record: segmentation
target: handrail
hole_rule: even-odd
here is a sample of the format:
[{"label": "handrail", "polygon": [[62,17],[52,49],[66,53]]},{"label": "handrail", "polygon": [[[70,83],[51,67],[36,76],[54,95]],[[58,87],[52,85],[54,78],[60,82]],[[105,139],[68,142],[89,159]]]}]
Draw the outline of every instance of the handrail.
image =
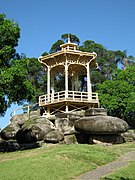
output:
[{"label": "handrail", "polygon": [[[38,105],[39,108],[39,103],[31,104],[27,106],[23,106],[23,107],[15,109],[13,112],[11,112],[11,114],[10,114],[10,118],[12,118],[14,116],[18,114],[23,114],[23,113],[30,113],[32,108],[36,107]],[[19,112],[19,113],[18,113]],[[21,112],[21,113],[20,113]]]},{"label": "handrail", "polygon": [[[98,102],[98,93],[81,92],[79,91],[67,91],[69,92],[63,91],[59,91],[61,92],[57,92],[50,94],[43,95],[39,97],[39,106],[46,105],[50,103],[56,103],[62,101],[72,101],[87,102],[92,102],[92,101],[96,102],[94,101]],[[68,94],[67,99],[66,97],[66,93]]]}]

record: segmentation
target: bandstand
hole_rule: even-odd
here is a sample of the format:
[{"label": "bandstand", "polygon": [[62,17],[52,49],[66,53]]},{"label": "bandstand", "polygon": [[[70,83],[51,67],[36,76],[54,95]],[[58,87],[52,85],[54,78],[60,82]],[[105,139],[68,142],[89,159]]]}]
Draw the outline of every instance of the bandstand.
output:
[{"label": "bandstand", "polygon": [[[44,56],[39,57],[39,62],[44,64],[47,71],[47,94],[39,97],[39,106],[43,108],[45,111],[45,115],[49,116],[56,113],[57,112],[66,112],[66,113],[78,110],[99,107],[99,105],[98,94],[92,92],[92,87],[90,77],[90,68],[97,68],[97,65],[96,60],[97,54],[93,52],[93,53],[79,51],[78,49],[78,45],[70,42],[70,37],[68,37],[68,42],[64,44],[61,45],[61,50],[57,52]],[[63,75],[65,80],[64,84],[63,85],[63,90],[57,92],[55,88],[55,80],[59,74]],[[80,84],[83,82],[80,80],[80,76],[84,76],[85,78],[86,84],[84,88],[80,88]]]}]

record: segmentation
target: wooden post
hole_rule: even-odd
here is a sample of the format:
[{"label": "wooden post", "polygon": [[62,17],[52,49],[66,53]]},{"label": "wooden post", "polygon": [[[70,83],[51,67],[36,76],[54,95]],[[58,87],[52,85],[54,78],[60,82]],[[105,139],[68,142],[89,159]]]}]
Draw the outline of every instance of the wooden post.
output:
[{"label": "wooden post", "polygon": [[68,105],[66,103],[66,110],[65,108],[67,114],[68,112]]},{"label": "wooden post", "polygon": [[47,115],[49,118],[50,114],[50,106],[47,106]]},{"label": "wooden post", "polygon": [[92,91],[90,77],[90,70],[89,63],[87,63],[87,87],[88,97],[88,101],[92,100],[91,99]]},{"label": "wooden post", "polygon": [[50,67],[48,65],[47,76],[47,90],[48,98],[48,102],[50,102]]},{"label": "wooden post", "polygon": [[74,91],[74,75],[72,78],[72,91]]},{"label": "wooden post", "polygon": [[74,78],[75,80],[75,91],[78,91],[79,85],[78,73],[76,73]]},{"label": "wooden post", "polygon": [[65,99],[69,98],[68,97],[68,66],[66,61],[65,68]]},{"label": "wooden post", "polygon": [[[67,61],[66,59],[65,68],[65,100],[69,99],[68,98],[68,66]],[[66,104],[66,109],[65,109],[67,113],[68,111],[68,104]]]},{"label": "wooden post", "polygon": [[52,73],[52,97],[51,101],[53,102],[54,98],[54,73]]}]

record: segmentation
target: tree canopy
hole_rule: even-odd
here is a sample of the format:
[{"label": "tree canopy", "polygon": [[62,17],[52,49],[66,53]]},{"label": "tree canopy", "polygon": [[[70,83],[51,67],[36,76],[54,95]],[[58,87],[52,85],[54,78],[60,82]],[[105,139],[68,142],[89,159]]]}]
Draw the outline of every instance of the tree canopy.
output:
[{"label": "tree canopy", "polygon": [[115,71],[112,76],[112,80],[107,80],[105,81],[101,84],[96,84],[97,88],[97,92],[99,93],[99,97],[101,106],[102,106],[108,110],[108,114],[114,116],[116,116],[125,120],[126,120],[131,127],[135,128],[135,66],[131,66],[124,70],[115,70]]},{"label": "tree canopy", "polygon": [[9,81],[10,77],[6,77],[10,75],[7,74],[7,76],[4,76],[6,71],[11,65],[11,60],[15,58],[17,55],[15,48],[17,46],[19,37],[20,37],[20,29],[17,23],[11,20],[6,19],[6,15],[4,14],[0,14],[0,103],[0,114],[3,114],[7,108],[8,107],[7,96],[6,98],[7,90],[7,85],[8,87],[7,81]]},{"label": "tree canopy", "polygon": [[25,102],[23,101],[35,102],[37,101],[39,94],[40,96],[43,92],[45,92],[46,75],[45,71],[43,67],[38,61],[36,58],[28,58],[24,55],[20,55],[17,53],[15,48],[18,44],[18,40],[20,36],[20,29],[17,23],[12,20],[7,20],[5,15],[4,14],[0,14],[0,114],[3,115],[8,107],[13,103],[17,103],[19,104]]},{"label": "tree canopy", "polygon": [[11,59],[15,58],[16,54],[17,56],[15,48],[18,44],[18,40],[20,36],[20,29],[17,23],[12,20],[10,20],[6,19],[6,15],[4,14],[0,14],[0,67],[5,69],[5,68],[10,66],[10,63]]}]

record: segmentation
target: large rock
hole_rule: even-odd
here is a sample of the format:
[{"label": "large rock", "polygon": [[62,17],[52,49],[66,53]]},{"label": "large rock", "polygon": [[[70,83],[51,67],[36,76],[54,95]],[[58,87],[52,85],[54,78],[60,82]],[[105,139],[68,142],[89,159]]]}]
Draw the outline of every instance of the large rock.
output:
[{"label": "large rock", "polygon": [[126,132],[121,134],[125,140],[127,142],[131,142],[135,141],[135,130],[131,129]]},{"label": "large rock", "polygon": [[36,111],[31,111],[30,113],[26,113],[20,114],[13,116],[10,120],[11,123],[13,123],[17,124],[21,126],[22,125],[28,120],[33,118],[37,118],[40,117],[40,111],[38,110]]},{"label": "large rock", "polygon": [[54,131],[48,132],[44,137],[44,141],[50,143],[58,143],[64,139],[64,134],[61,132],[56,130]]},{"label": "large rock", "polygon": [[104,143],[104,142],[107,143],[116,144],[120,144],[126,141],[124,139],[121,135],[117,134],[90,134],[78,133],[77,135],[76,133],[77,142],[81,144],[94,144],[94,140],[96,140],[100,141]]},{"label": "large rock", "polygon": [[93,116],[89,117],[85,117],[81,118],[75,122],[75,129],[80,132],[82,132],[88,134],[117,134],[125,132],[128,128],[128,124],[124,121],[123,120],[116,117],[106,116]]},{"label": "large rock", "polygon": [[9,124],[8,126],[4,128],[1,132],[1,138],[5,140],[15,139],[16,137],[16,132],[20,129],[19,125],[15,124]]},{"label": "large rock", "polygon": [[79,118],[84,116],[85,112],[84,110],[80,110],[82,111],[77,111],[70,113],[58,113],[54,115],[58,118],[68,118],[69,120],[74,122],[79,119]]},{"label": "large rock", "polygon": [[55,125],[56,129],[57,129],[65,134],[73,134],[75,132],[73,122],[71,121],[67,118],[56,118],[55,123]]},{"label": "large rock", "polygon": [[11,125],[12,123],[22,125],[26,122],[24,121],[27,121],[29,118],[29,113],[25,113],[23,114],[19,114],[14,116],[10,119]]},{"label": "large rock", "polygon": [[14,140],[6,140],[8,141],[4,141],[0,143],[0,152],[11,152],[15,151],[20,150],[20,145]]},{"label": "large rock", "polygon": [[29,113],[29,117],[30,119],[33,118],[37,118],[41,116],[40,114],[40,110],[36,110],[38,111],[32,111]]},{"label": "large rock", "polygon": [[97,134],[99,135],[89,135],[89,136],[88,140],[90,144],[93,144],[94,142],[94,140],[96,140],[107,143],[116,144],[121,144],[125,142],[124,138],[120,135],[118,134],[99,134],[101,135]]},{"label": "large rock", "polygon": [[51,131],[55,129],[54,124],[45,118],[43,117],[38,118],[40,117],[36,118],[38,119],[31,119],[25,122],[22,128],[22,129],[17,132],[16,137],[18,143],[30,143],[38,141],[43,140],[45,134],[46,134]]},{"label": "large rock", "polygon": [[103,116],[107,116],[107,111],[103,108],[91,108],[85,111],[85,116],[100,116],[98,115]]},{"label": "large rock", "polygon": [[73,135],[68,135],[64,136],[64,143],[67,144],[77,144],[77,140],[75,134],[71,134]]}]

